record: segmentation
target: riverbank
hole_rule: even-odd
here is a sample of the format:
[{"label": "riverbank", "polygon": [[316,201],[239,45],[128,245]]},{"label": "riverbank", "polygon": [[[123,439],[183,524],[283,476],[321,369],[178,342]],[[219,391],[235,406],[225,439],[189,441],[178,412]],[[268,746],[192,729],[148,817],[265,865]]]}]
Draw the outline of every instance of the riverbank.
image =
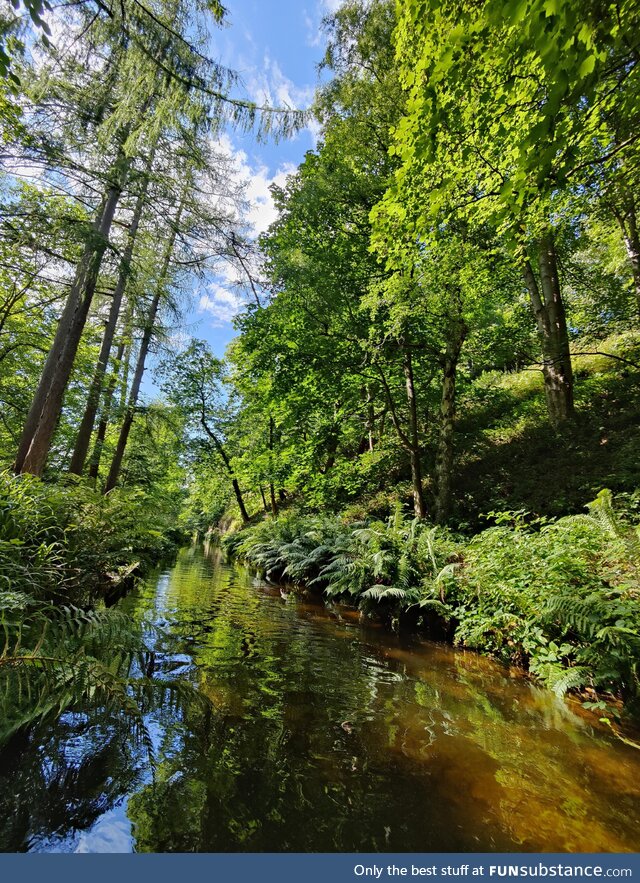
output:
[{"label": "riverbank", "polygon": [[14,592],[23,593],[54,604],[87,603],[111,595],[134,571],[141,573],[180,545],[186,537],[172,525],[173,513],[161,511],[151,495],[137,488],[118,488],[105,495],[84,481],[46,482],[29,475],[16,476],[6,470],[0,474],[0,580]]},{"label": "riverbank", "polygon": [[615,505],[611,494],[604,490],[582,515],[553,519],[530,519],[524,512],[495,513],[492,526],[470,538],[403,516],[399,509],[388,520],[348,523],[338,517],[289,514],[253,525],[222,539],[227,551],[252,565],[274,582],[282,580],[320,590],[328,598],[345,598],[368,613],[378,612],[392,619],[404,616],[431,635],[495,657],[507,664],[521,667],[560,696],[569,691],[579,691],[588,707],[611,715],[623,703],[626,715],[639,716],[640,680],[637,666],[640,655],[640,540],[633,498],[620,498]]},{"label": "riverbank", "polygon": [[3,637],[0,646],[0,744],[38,721],[54,719],[88,697],[94,703],[140,717],[128,694],[128,672],[131,656],[141,648],[139,631],[111,606],[161,559],[177,551],[183,536],[170,525],[171,515],[154,506],[152,497],[139,489],[121,488],[104,495],[81,481],[47,483],[32,476],[0,473],[0,626]]}]

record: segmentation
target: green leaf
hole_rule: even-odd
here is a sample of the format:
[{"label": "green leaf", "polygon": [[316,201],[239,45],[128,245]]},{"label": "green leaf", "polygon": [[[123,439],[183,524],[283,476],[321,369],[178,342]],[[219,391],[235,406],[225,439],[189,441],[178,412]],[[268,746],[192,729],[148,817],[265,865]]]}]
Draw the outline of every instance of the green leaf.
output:
[{"label": "green leaf", "polygon": [[579,74],[581,77],[585,77],[592,73],[595,67],[596,59],[596,55],[589,55],[584,59],[579,68]]}]

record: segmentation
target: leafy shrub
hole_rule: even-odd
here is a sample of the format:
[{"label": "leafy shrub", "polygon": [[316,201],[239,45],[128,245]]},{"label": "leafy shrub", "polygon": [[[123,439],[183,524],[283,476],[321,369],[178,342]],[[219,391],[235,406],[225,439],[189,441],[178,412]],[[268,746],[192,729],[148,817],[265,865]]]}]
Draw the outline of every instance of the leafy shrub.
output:
[{"label": "leafy shrub", "polygon": [[449,603],[449,612],[457,618],[456,642],[496,655],[506,661],[529,665],[530,670],[561,694],[570,688],[589,686],[620,693],[629,700],[638,696],[639,686],[637,661],[640,656],[639,545],[636,531],[614,515],[608,490],[589,506],[589,515],[566,517],[534,529],[498,526],[488,529],[469,542],[464,554],[464,568],[458,577],[457,594]]},{"label": "leafy shrub", "polygon": [[173,546],[167,537],[168,521],[143,491],[124,488],[104,496],[82,483],[51,485],[29,475],[18,476],[0,472],[0,743],[17,730],[81,705],[85,709],[89,703],[130,720],[135,735],[148,742],[137,695],[148,687],[144,678],[132,677],[135,658],[143,646],[140,631],[115,610],[94,609],[93,601],[128,577],[140,564],[157,558]]}]

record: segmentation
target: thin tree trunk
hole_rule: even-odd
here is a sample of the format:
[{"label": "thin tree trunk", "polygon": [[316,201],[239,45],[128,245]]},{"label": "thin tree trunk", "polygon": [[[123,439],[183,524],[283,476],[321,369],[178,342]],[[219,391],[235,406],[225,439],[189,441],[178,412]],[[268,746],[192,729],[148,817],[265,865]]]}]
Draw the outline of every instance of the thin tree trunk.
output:
[{"label": "thin tree trunk", "polygon": [[200,422],[207,434],[213,442],[225,466],[231,480],[234,492],[240,511],[243,523],[248,523],[249,519],[239,484],[228,456],[220,440],[207,423],[203,403],[203,408]]},{"label": "thin tree trunk", "polygon": [[15,472],[25,472],[40,475],[44,467],[50,448],[52,438],[60,416],[64,396],[95,289],[102,260],[107,244],[113,219],[131,161],[119,156],[115,170],[115,182],[110,186],[102,206],[94,222],[92,235],[86,245],[80,262],[48,356],[42,374],[21,438],[15,464]]},{"label": "thin tree trunk", "polygon": [[117,482],[129,436],[134,419],[141,384],[144,373],[146,359],[153,335],[156,318],[166,279],[184,204],[182,199],[179,205],[166,248],[154,296],[150,305],[141,342],[128,401],[125,413],[104,489],[105,494],[114,488]]},{"label": "thin tree trunk", "polygon": [[268,513],[269,509],[268,508],[267,501],[265,495],[264,490],[262,485],[260,485],[260,493],[262,498],[263,508],[265,513]]},{"label": "thin tree trunk", "polygon": [[409,415],[408,435],[402,427],[388,382],[379,364],[376,365],[388,407],[383,411],[380,437],[384,435],[384,422],[388,411],[401,444],[410,456],[414,510],[416,516],[422,518],[426,517],[426,510],[422,485],[421,454],[418,426],[416,397],[411,353],[409,347],[399,344],[403,354],[403,369],[405,381]]},{"label": "thin tree trunk", "polygon": [[367,452],[371,453],[374,451],[375,437],[375,413],[373,399],[370,386],[368,384],[361,387],[360,393],[363,400],[365,409],[363,416],[363,420],[366,432],[361,438],[358,446],[357,453],[360,456]]},{"label": "thin tree trunk", "polygon": [[156,293],[152,302],[147,319],[147,324],[144,331],[127,406],[120,431],[104,489],[105,494],[114,488],[117,482],[128,440],[135,416],[135,411],[149,347],[153,333],[153,329],[160,299],[160,293]]},{"label": "thin tree trunk", "polygon": [[436,460],[436,476],[437,490],[435,520],[440,524],[445,522],[451,513],[454,454],[454,425],[456,410],[456,400],[455,396],[457,368],[467,329],[463,322],[455,322],[446,347],[443,371],[443,379],[441,403],[441,414],[439,448]]},{"label": "thin tree trunk", "polygon": [[573,374],[565,312],[560,288],[553,235],[549,232],[540,242],[539,260],[542,295],[530,262],[526,261],[523,267],[523,272],[537,324],[543,355],[543,373],[546,397],[550,422],[557,427],[574,416],[573,382]]},{"label": "thin tree trunk", "polygon": [[370,453],[374,452],[375,442],[375,412],[373,399],[370,386],[367,384],[366,391],[367,419],[368,441],[368,448]]},{"label": "thin tree trunk", "polygon": [[117,382],[117,375],[120,365],[121,357],[120,348],[124,349],[123,344],[119,348],[113,373],[110,378],[104,398],[103,405],[92,452],[89,460],[88,475],[93,484],[98,478],[100,463],[110,416],[112,402]]},{"label": "thin tree trunk", "polygon": [[273,461],[274,439],[274,420],[272,415],[270,415],[269,422],[269,464],[270,478],[269,487],[271,507],[272,513],[274,517],[278,516],[279,512],[275,493],[275,489],[273,481]]},{"label": "thin tree trunk", "polygon": [[414,509],[415,517],[426,518],[426,510],[423,493],[421,464],[416,397],[411,352],[406,345],[403,349],[403,368],[406,384],[406,389],[409,417],[409,440],[410,444],[409,451],[410,455]]},{"label": "thin tree trunk", "polygon": [[614,209],[614,213],[621,230],[626,251],[630,262],[636,299],[636,310],[639,317],[640,315],[640,240],[635,209],[635,205],[629,200],[623,213]]},{"label": "thin tree trunk", "polygon": [[118,276],[102,341],[100,352],[97,360],[84,414],[78,432],[69,470],[73,474],[82,475],[92,434],[104,378],[112,346],[123,297],[130,271],[136,237],[145,202],[148,176],[136,202],[128,234],[126,246],[121,259]]},{"label": "thin tree trunk", "polygon": [[[124,349],[124,354],[122,364],[122,376],[120,382],[119,399],[117,405],[117,409],[118,413],[123,413],[126,406],[129,383],[129,378],[131,367],[131,362],[134,352],[133,340],[130,338]],[[133,331],[132,326],[130,326],[130,335]]]},{"label": "thin tree trunk", "polygon": [[249,522],[249,517],[244,502],[237,478],[231,473],[233,475],[232,480],[232,485],[234,492],[240,511],[242,520],[245,525]]},{"label": "thin tree trunk", "polygon": [[[125,365],[126,369],[125,376],[122,381],[125,391],[128,384],[128,368],[131,346],[129,342],[133,317],[133,299],[130,299],[124,323],[120,342],[117,350],[113,368],[104,397],[101,414],[90,459],[88,473],[89,478],[95,483],[99,474],[99,468],[114,397],[121,368]],[[124,403],[119,410],[123,411]]]}]

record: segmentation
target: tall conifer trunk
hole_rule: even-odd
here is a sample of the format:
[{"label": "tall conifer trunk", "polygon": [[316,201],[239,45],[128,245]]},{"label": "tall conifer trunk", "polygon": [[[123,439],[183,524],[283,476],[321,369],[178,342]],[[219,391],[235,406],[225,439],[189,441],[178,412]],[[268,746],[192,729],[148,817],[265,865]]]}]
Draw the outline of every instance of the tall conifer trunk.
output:
[{"label": "tall conifer trunk", "polygon": [[90,443],[106,370],[111,350],[125,290],[130,271],[136,237],[145,201],[148,177],[137,199],[130,225],[126,245],[120,263],[118,276],[104,332],[100,351],[89,391],[84,414],[80,424],[69,469],[71,473],[81,475],[83,470]]},{"label": "tall conifer trunk", "polygon": [[104,490],[105,494],[115,487],[120,473],[121,466],[134,418],[141,384],[144,373],[146,360],[153,335],[156,318],[165,283],[167,279],[173,249],[184,206],[184,199],[181,199],[165,249],[161,269],[147,316],[126,409]]},{"label": "tall conifer trunk", "polygon": [[[123,324],[122,332],[113,367],[105,392],[99,421],[93,448],[90,458],[88,470],[88,475],[94,484],[98,477],[103,448],[119,377],[122,369],[125,376],[120,381],[125,391],[128,383],[128,365],[130,360],[132,324],[133,320],[134,300],[130,297]],[[123,410],[123,404],[119,411]]]},{"label": "tall conifer trunk", "polygon": [[120,154],[114,166],[113,182],[110,186],[94,221],[91,234],[86,244],[50,350],[22,433],[14,467],[17,473],[24,472],[40,475],[46,462],[54,432],[60,416],[64,396],[96,286],[99,272],[117,205],[132,161]]}]

